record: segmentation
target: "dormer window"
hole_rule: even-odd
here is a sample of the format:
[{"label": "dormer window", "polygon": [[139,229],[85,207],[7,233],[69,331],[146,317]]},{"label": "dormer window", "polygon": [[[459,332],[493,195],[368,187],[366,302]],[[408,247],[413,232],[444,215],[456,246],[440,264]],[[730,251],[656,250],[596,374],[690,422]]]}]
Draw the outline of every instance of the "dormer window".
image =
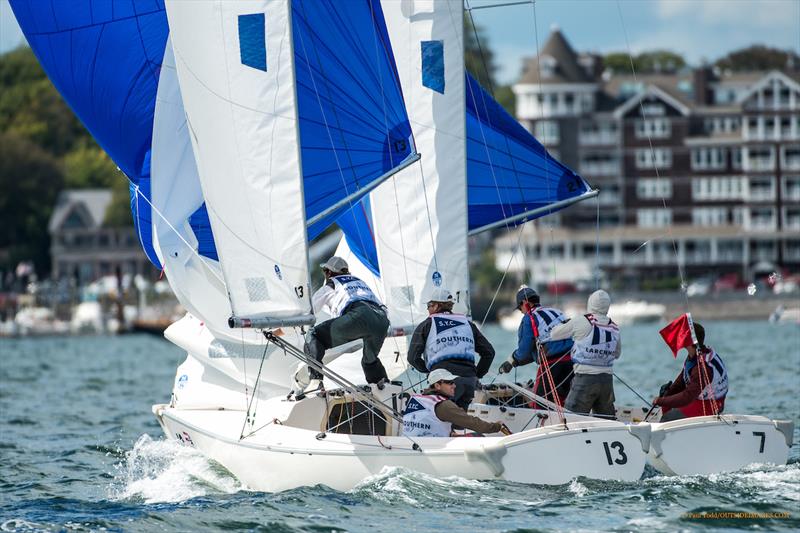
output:
[{"label": "dormer window", "polygon": [[547,55],[543,55],[540,60],[541,76],[544,78],[548,78],[554,76],[557,63],[555,59],[551,56]]}]

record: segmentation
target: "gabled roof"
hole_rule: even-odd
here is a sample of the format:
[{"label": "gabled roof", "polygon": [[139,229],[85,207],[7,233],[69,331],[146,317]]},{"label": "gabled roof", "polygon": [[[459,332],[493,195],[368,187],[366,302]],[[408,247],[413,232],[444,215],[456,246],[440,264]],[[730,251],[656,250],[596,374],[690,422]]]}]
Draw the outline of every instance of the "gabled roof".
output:
[{"label": "gabled roof", "polygon": [[774,79],[778,79],[790,87],[797,91],[800,91],[800,84],[797,80],[783,72],[777,70],[773,70],[765,74],[760,80],[755,83],[744,93],[740,97],[739,103],[743,103],[754,94],[758,92]]},{"label": "gabled roof", "polygon": [[[577,55],[559,29],[553,29],[538,58],[530,58],[525,62],[522,76],[518,84],[534,84],[593,83],[593,81],[579,64]],[[547,62],[553,62],[552,75],[546,75],[547,67]]]},{"label": "gabled roof", "polygon": [[112,194],[110,190],[102,189],[77,189],[75,190],[65,190],[60,192],[53,212],[49,221],[48,228],[51,233],[59,229],[71,214],[75,213],[83,219],[89,229],[94,229],[102,227],[106,211],[111,202]]},{"label": "gabled roof", "polygon": [[635,106],[637,106],[642,99],[648,96],[655,96],[676,109],[683,115],[686,116],[690,114],[690,108],[676,97],[656,85],[649,85],[642,91],[634,95],[621,105],[614,111],[614,115],[617,119],[622,117]]}]

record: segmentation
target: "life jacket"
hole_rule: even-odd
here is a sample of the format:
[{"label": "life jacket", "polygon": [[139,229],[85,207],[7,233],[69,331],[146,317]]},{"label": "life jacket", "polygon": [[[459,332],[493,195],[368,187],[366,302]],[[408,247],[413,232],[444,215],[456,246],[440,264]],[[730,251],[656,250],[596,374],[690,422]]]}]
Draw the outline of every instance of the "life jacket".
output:
[{"label": "life jacket", "polygon": [[356,277],[348,274],[335,276],[330,278],[333,284],[334,294],[329,305],[330,306],[333,317],[341,316],[348,306],[357,301],[363,301],[372,302],[380,306],[381,303],[369,287],[363,281]]},{"label": "life jacket", "polygon": [[[564,354],[568,354],[573,346],[574,342],[571,338],[554,341],[549,340],[552,331],[556,326],[565,322],[566,318],[562,312],[554,308],[544,307],[539,306],[532,310],[535,319],[538,332],[538,339],[548,359],[557,358],[563,361],[570,361],[570,356],[561,358]],[[530,321],[529,315],[525,315],[522,319]]]},{"label": "life jacket", "polygon": [[432,323],[426,342],[425,351],[425,357],[426,365],[429,370],[439,363],[446,360],[460,360],[476,364],[475,342],[471,326],[468,319],[464,315],[448,313],[438,313],[430,316]]},{"label": "life jacket", "polygon": [[617,349],[620,338],[619,327],[610,319],[608,324],[599,324],[593,314],[586,314],[585,316],[592,326],[592,332],[585,337],[574,342],[571,355],[573,362],[585,365],[603,367],[611,367],[615,359],[614,355]]},{"label": "life jacket", "polygon": [[[706,365],[706,369],[711,382],[704,387],[697,399],[700,400],[719,400],[725,397],[728,391],[728,375],[724,363],[718,354],[710,347],[707,352],[697,355],[703,357]],[[683,377],[685,385],[689,383],[691,370],[698,364],[697,359],[691,360],[687,358],[684,364],[683,371]]]},{"label": "life jacket", "polygon": [[443,396],[433,395],[414,394],[409,399],[403,414],[403,429],[402,434],[407,436],[424,437],[449,437],[452,429],[452,424],[447,422],[442,421],[435,416],[435,406],[448,399]]}]

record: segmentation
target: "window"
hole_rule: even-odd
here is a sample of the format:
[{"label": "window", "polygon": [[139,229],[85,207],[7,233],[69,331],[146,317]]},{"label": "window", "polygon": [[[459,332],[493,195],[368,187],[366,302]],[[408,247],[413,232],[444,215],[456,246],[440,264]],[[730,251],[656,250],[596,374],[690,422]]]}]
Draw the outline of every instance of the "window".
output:
[{"label": "window", "polygon": [[656,208],[652,208],[648,209],[637,209],[637,225],[640,227],[662,227],[670,225],[672,222],[672,213],[670,209]]},{"label": "window", "polygon": [[800,176],[786,176],[783,181],[783,188],[782,195],[784,201],[800,201]]},{"label": "window", "polygon": [[695,170],[724,169],[726,165],[727,148],[717,147],[706,147],[704,148],[696,148],[691,150],[691,168]]},{"label": "window", "polygon": [[692,224],[696,226],[720,226],[727,225],[727,208],[707,207],[695,208],[692,211]]},{"label": "window", "polygon": [[737,200],[743,198],[743,178],[739,176],[713,176],[713,177],[692,178],[692,196],[693,200],[719,201],[722,200]]},{"label": "window", "polygon": [[636,184],[637,190],[637,197],[641,199],[659,199],[663,198],[667,199],[672,197],[672,183],[670,179],[666,178],[644,178],[638,180]]},{"label": "window", "polygon": [[665,107],[659,103],[645,103],[642,107],[642,113],[644,117],[664,116],[666,113]]},{"label": "window", "polygon": [[800,207],[785,207],[783,215],[783,225],[785,229],[794,230],[800,230]]},{"label": "window", "polygon": [[748,194],[747,199],[751,201],[771,201],[775,199],[775,182],[774,177],[753,177],[749,179],[748,190]]},{"label": "window", "polygon": [[766,207],[767,208],[750,208],[750,229],[773,230],[775,229],[775,218],[774,209]]},{"label": "window", "polygon": [[781,160],[782,167],[786,170],[800,170],[800,145],[789,145],[781,148]]},{"label": "window", "polygon": [[727,240],[719,240],[717,246],[717,258],[719,261],[730,262],[739,262],[743,260],[743,241]]},{"label": "window", "polygon": [[534,129],[534,136],[543,144],[558,144],[560,139],[559,123],[557,121],[543,120],[535,122]]},{"label": "window", "polygon": [[742,167],[742,148],[731,148],[731,164],[733,169],[740,170]]},{"label": "window", "polygon": [[635,136],[638,138],[656,138],[658,139],[669,138],[671,133],[671,125],[669,119],[665,118],[648,118],[646,119],[641,119],[636,121],[635,126]]},{"label": "window", "polygon": [[589,153],[582,156],[580,162],[580,166],[581,172],[590,175],[615,175],[619,173],[619,165],[616,157],[613,153],[601,152],[596,153]]},{"label": "window", "polygon": [[655,148],[651,151],[648,147],[641,149],[637,149],[635,153],[636,159],[636,167],[642,169],[657,168],[669,168],[672,164],[672,153],[670,149],[662,148]]},{"label": "window", "polygon": [[579,144],[583,145],[598,144],[615,144],[617,139],[617,128],[615,122],[607,121],[599,121],[585,120],[581,121],[579,133]]},{"label": "window", "polygon": [[773,170],[775,166],[775,152],[773,147],[746,147],[745,160],[744,158],[745,164],[743,166],[746,170],[763,171]]}]

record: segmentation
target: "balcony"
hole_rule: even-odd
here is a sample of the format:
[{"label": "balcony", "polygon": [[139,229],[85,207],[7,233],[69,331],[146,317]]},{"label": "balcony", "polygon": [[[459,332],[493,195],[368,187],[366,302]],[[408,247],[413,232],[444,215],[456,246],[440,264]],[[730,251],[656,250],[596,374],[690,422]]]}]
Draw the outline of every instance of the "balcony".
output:
[{"label": "balcony", "polygon": [[581,132],[579,136],[579,141],[580,145],[585,146],[612,145],[616,144],[618,139],[617,132],[605,131],[601,131],[599,132]]},{"label": "balcony", "polygon": [[746,171],[756,172],[769,171],[773,171],[775,168],[776,161],[774,157],[745,157],[743,161],[743,169]]},{"label": "balcony", "polygon": [[620,165],[618,161],[585,161],[580,163],[580,174],[587,176],[618,176],[620,173]]}]

